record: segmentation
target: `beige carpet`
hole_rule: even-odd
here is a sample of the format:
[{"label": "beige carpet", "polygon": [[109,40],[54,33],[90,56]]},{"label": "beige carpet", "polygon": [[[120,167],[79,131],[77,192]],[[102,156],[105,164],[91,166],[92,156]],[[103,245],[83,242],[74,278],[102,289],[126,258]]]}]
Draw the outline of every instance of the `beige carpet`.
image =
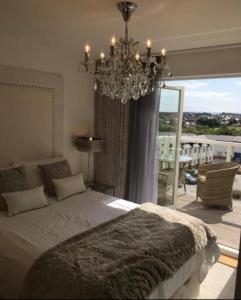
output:
[{"label": "beige carpet", "polygon": [[200,292],[199,299],[233,299],[234,297],[235,284],[236,276],[236,269],[233,268],[217,262],[209,272],[207,276],[201,286],[201,290]]}]

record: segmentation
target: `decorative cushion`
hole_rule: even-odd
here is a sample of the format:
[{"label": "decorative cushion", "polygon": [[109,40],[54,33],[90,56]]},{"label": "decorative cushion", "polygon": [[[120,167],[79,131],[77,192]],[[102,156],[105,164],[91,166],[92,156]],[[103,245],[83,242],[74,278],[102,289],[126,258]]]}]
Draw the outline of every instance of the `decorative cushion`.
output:
[{"label": "decorative cushion", "polygon": [[27,182],[25,173],[25,169],[23,166],[19,166],[19,167],[0,170],[0,211],[6,210],[8,208],[7,207],[4,200],[1,195],[3,193],[7,193],[20,191],[25,190],[29,188],[29,186]]},{"label": "decorative cushion", "polygon": [[47,200],[44,193],[44,189],[43,186],[32,189],[23,191],[8,193],[4,193],[2,194],[7,204],[8,210],[8,216],[12,216],[14,215],[22,212],[40,208],[44,207],[48,205]]},{"label": "decorative cushion", "polygon": [[62,200],[72,195],[86,191],[86,188],[84,182],[83,175],[84,174],[81,173],[68,177],[60,179],[53,179],[53,182],[56,190],[57,196],[57,200]]},{"label": "decorative cushion", "polygon": [[38,167],[41,171],[42,178],[44,183],[45,191],[48,195],[48,196],[52,197],[56,196],[56,193],[54,185],[52,180],[62,178],[69,177],[72,175],[70,167],[67,161],[63,159],[63,161],[45,165],[38,165]]},{"label": "decorative cushion", "polygon": [[202,175],[198,175],[198,179],[201,183],[205,183],[206,181],[206,176]]},{"label": "decorative cushion", "polygon": [[240,198],[241,196],[241,180],[239,179],[240,177],[240,175],[236,175],[234,179],[234,181],[232,190],[232,194],[233,198]]},{"label": "decorative cushion", "polygon": [[20,165],[25,167],[26,177],[30,188],[34,188],[35,187],[44,185],[40,170],[38,169],[38,165],[44,165],[54,163],[61,161],[65,160],[64,159],[63,157],[53,157],[55,158],[50,158],[41,160],[31,161],[25,161],[17,162],[12,165],[15,167],[20,166]]}]

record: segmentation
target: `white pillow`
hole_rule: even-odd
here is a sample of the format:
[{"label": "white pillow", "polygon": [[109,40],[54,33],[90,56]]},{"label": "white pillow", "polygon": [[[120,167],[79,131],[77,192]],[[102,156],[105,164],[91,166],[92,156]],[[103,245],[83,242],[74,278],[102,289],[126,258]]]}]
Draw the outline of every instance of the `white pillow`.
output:
[{"label": "white pillow", "polygon": [[48,205],[48,203],[44,193],[44,188],[45,187],[41,186],[33,189],[16,192],[6,193],[2,193],[3,197],[6,202],[8,209],[8,216],[12,216],[21,212],[22,212],[35,209],[44,207]]},{"label": "white pillow", "polygon": [[86,191],[86,188],[84,182],[83,175],[82,173],[78,173],[78,174],[68,177],[57,179],[53,179],[53,181],[56,191],[57,196],[57,200],[62,200],[72,195]]},{"label": "white pillow", "polygon": [[18,166],[23,166],[25,167],[26,175],[27,180],[30,187],[33,188],[38,186],[42,186],[44,184],[41,175],[41,173],[37,166],[39,165],[43,165],[47,164],[54,163],[61,161],[65,160],[64,159],[63,157],[55,157],[53,158],[45,159],[41,160],[31,161],[24,161],[16,162],[12,165],[15,167]]}]

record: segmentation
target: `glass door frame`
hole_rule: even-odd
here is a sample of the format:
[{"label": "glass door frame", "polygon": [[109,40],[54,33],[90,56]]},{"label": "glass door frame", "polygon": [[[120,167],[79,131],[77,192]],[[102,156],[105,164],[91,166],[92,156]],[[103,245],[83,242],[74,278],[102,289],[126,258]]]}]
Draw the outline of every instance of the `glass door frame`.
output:
[{"label": "glass door frame", "polygon": [[168,207],[176,209],[177,199],[177,195],[179,179],[179,170],[180,150],[180,142],[182,131],[183,112],[184,96],[184,87],[180,86],[177,87],[173,86],[165,85],[162,89],[170,90],[174,90],[179,92],[178,109],[177,116],[178,114],[178,120],[176,136],[175,143],[174,165],[174,175],[173,196],[173,204]]}]

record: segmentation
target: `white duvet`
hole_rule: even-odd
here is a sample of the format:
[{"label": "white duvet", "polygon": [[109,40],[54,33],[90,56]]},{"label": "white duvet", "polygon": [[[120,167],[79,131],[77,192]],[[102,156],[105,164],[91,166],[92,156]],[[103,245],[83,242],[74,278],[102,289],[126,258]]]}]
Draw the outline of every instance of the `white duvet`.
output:
[{"label": "white duvet", "polygon": [[[61,242],[81,232],[85,231],[106,221],[116,217],[139,206],[137,204],[88,190],[87,192],[73,196],[60,202],[49,199],[49,206],[36,210],[27,212],[11,217],[7,217],[5,212],[0,213],[0,297],[13,298],[17,297],[23,283],[25,277],[30,267],[38,256],[47,250]],[[157,290],[159,296],[168,297],[172,295],[178,287],[179,287],[192,275],[194,271],[200,269],[207,256],[205,249],[204,251],[195,256],[181,268],[180,272],[172,280],[168,280],[159,286]],[[212,252],[209,256],[217,253]]]}]

